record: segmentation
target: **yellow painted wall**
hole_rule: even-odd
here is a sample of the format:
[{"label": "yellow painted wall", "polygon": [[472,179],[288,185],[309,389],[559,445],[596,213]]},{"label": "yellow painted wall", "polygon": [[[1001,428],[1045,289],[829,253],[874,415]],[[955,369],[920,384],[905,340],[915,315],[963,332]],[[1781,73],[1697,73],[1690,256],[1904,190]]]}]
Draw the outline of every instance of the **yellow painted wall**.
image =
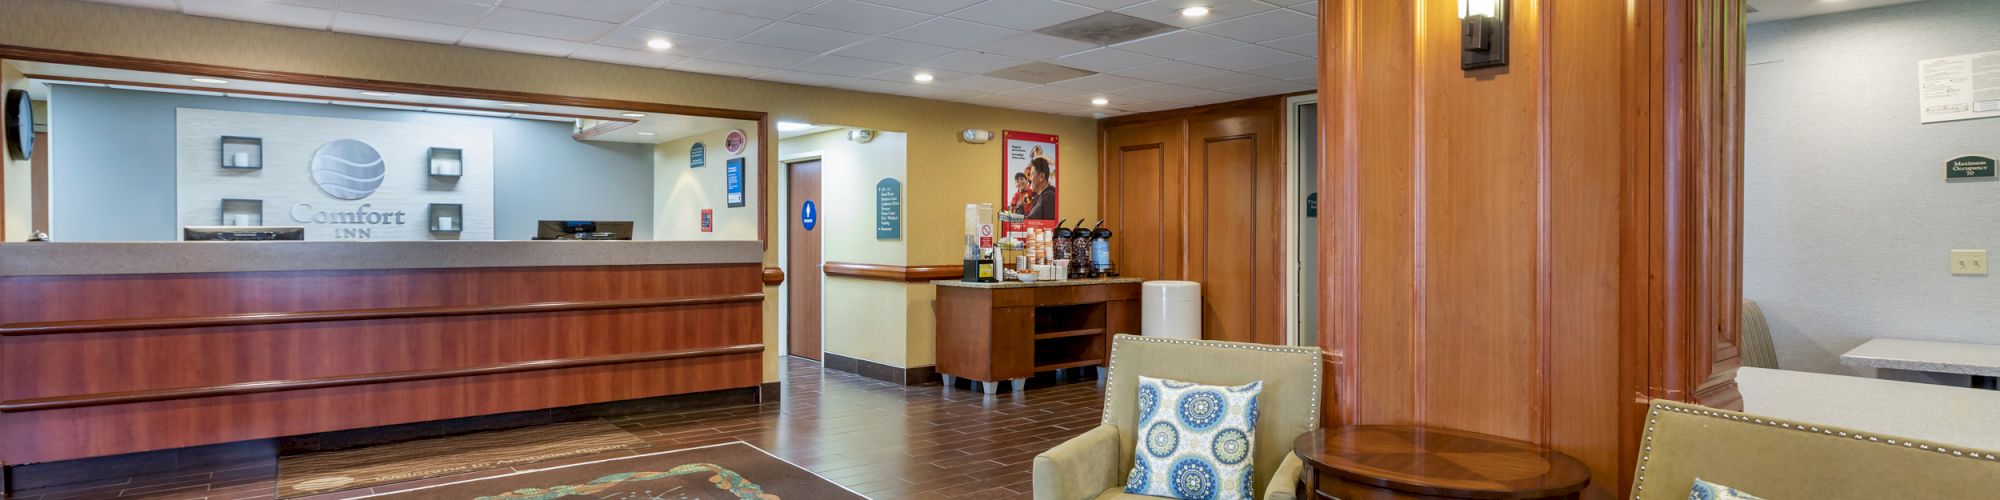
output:
[{"label": "yellow painted wall", "polygon": [[[750,136],[755,131],[756,121],[743,121],[731,128],[718,129],[656,145],[654,156],[654,239],[690,241],[713,240],[757,240],[757,207],[753,197],[760,190],[755,174],[761,166],[757,153],[760,143],[754,136],[747,138],[743,153],[731,154],[724,148],[724,139],[731,130],[742,129]],[[726,200],[726,162],[737,157],[745,159],[744,184],[746,203],[739,207],[728,207]],[[690,148],[697,141],[705,143],[705,167],[690,168]],[[713,232],[700,231],[700,209],[711,209],[713,213]]]},{"label": "yellow painted wall", "polygon": [[[57,0],[0,0],[0,18],[9,21],[0,34],[0,44],[35,47],[367,79],[678,104],[771,112],[775,120],[838,124],[909,133],[905,233],[909,262],[929,265],[958,262],[964,202],[1001,202],[999,180],[1000,143],[966,144],[955,138],[962,129],[1017,130],[1061,135],[1063,217],[1095,218],[1097,183],[1095,123],[1092,119],[887,95],[626,66],[203,18],[157,11]],[[775,301],[766,301],[766,344],[776,346]],[[766,381],[777,381],[777,351],[767,350]],[[906,315],[928,315],[931,308],[912,306]],[[766,264],[776,265],[776,249],[767,247]],[[912,362],[928,358],[906,354]]]}]

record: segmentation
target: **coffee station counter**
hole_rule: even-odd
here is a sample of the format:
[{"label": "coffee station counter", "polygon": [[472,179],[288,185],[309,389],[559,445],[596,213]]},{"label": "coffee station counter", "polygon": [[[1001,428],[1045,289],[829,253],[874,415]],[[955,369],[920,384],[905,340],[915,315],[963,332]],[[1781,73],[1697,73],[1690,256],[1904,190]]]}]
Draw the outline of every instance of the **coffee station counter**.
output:
[{"label": "coffee station counter", "polygon": [[757,398],[763,370],[761,242],[548,241],[276,242],[0,243],[0,381],[0,462],[26,464],[694,393],[726,392],[732,398]]},{"label": "coffee station counter", "polygon": [[932,281],[937,287],[938,358],[936,368],[949,385],[961,377],[978,383],[987,394],[994,394],[1000,381],[1010,381],[1017,392],[1031,375],[1042,372],[1066,373],[1074,369],[1108,366],[1110,336],[1121,333],[1140,334],[1139,307],[1141,278],[1108,278],[1026,282],[1013,281],[982,283],[948,280]]}]

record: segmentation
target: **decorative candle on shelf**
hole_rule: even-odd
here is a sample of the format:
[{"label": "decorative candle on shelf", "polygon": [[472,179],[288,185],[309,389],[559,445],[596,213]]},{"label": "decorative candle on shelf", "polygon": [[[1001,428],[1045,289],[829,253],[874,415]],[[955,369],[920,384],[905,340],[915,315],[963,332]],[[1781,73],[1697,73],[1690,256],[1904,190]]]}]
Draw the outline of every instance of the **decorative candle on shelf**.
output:
[{"label": "decorative candle on shelf", "polygon": [[456,229],[453,226],[455,220],[451,217],[439,217],[438,220],[439,229],[448,231]]},{"label": "decorative candle on shelf", "polygon": [[247,167],[251,166],[251,157],[249,153],[245,152],[234,152],[231,157],[231,164],[228,166],[239,167]]},{"label": "decorative candle on shelf", "polygon": [[235,214],[234,217],[234,226],[252,226],[250,214]]}]

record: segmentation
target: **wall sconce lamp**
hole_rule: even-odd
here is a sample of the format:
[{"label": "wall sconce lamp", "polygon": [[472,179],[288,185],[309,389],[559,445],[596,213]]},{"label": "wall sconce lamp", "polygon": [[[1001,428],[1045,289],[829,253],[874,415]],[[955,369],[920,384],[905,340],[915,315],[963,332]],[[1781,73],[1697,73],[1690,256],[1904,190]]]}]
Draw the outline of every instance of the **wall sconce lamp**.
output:
[{"label": "wall sconce lamp", "polygon": [[1461,20],[1461,68],[1466,70],[1507,65],[1508,23],[1509,0],[1458,0]]}]

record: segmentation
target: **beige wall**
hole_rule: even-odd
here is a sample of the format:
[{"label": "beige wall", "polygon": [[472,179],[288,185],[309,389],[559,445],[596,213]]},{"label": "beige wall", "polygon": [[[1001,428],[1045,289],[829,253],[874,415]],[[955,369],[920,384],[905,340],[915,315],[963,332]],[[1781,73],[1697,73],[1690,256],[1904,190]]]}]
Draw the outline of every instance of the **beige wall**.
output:
[{"label": "beige wall", "polygon": [[[0,206],[0,216],[4,216],[5,225],[4,234],[0,234],[0,241],[26,241],[32,232],[32,186],[31,163],[25,160],[15,161],[5,153],[7,144],[11,143],[13,136],[0,138],[0,177],[0,184],[4,184],[4,206]],[[14,89],[26,84],[20,72],[10,65],[0,62],[0,89]]]},{"label": "beige wall", "polygon": [[[761,189],[755,174],[761,166],[757,153],[760,142],[753,136],[757,125],[755,121],[743,121],[735,125],[660,144],[654,149],[654,240],[757,240],[757,206],[753,196]],[[726,163],[737,156],[745,159],[744,184],[746,203],[740,207],[729,207],[726,198]],[[731,154],[724,148],[724,140],[730,130],[744,130],[749,137],[742,153]],[[690,168],[690,147],[696,142],[704,142],[706,150],[704,168]],[[700,212],[703,208],[713,210],[713,231],[705,233],[700,230]]]},{"label": "beige wall", "polygon": [[[907,133],[879,132],[874,140],[865,144],[847,140],[848,128],[780,140],[778,156],[782,160],[817,154],[821,160],[822,178],[819,225],[823,261],[907,265],[907,238],[884,240],[875,239],[875,186],[883,177],[905,181],[904,192],[909,193],[907,178]],[[911,297],[917,287],[904,284],[826,276],[822,291],[823,351],[898,367],[930,365],[934,357],[928,350],[920,357],[911,356],[912,345],[929,345],[934,333],[930,328],[912,328],[911,309],[929,310],[929,304],[914,304]],[[779,220],[792,225],[794,216],[788,209]]]},{"label": "beige wall", "polygon": [[[965,104],[732,78],[218,20],[155,11],[55,0],[7,0],[0,3],[0,19],[8,19],[8,28],[0,31],[0,44],[56,49],[368,79],[764,111],[776,120],[837,124],[907,132],[909,174],[905,184],[907,254],[911,262],[925,264],[956,263],[964,202],[1001,202],[995,171],[1000,154],[998,141],[976,146],[955,139],[961,129],[1018,130],[1061,135],[1062,139],[1064,217],[1096,217],[1097,141],[1094,120]],[[776,339],[775,301],[766,301],[766,342]],[[777,380],[777,351],[767,349],[766,380]],[[776,264],[775,245],[765,255],[767,264]]]}]

